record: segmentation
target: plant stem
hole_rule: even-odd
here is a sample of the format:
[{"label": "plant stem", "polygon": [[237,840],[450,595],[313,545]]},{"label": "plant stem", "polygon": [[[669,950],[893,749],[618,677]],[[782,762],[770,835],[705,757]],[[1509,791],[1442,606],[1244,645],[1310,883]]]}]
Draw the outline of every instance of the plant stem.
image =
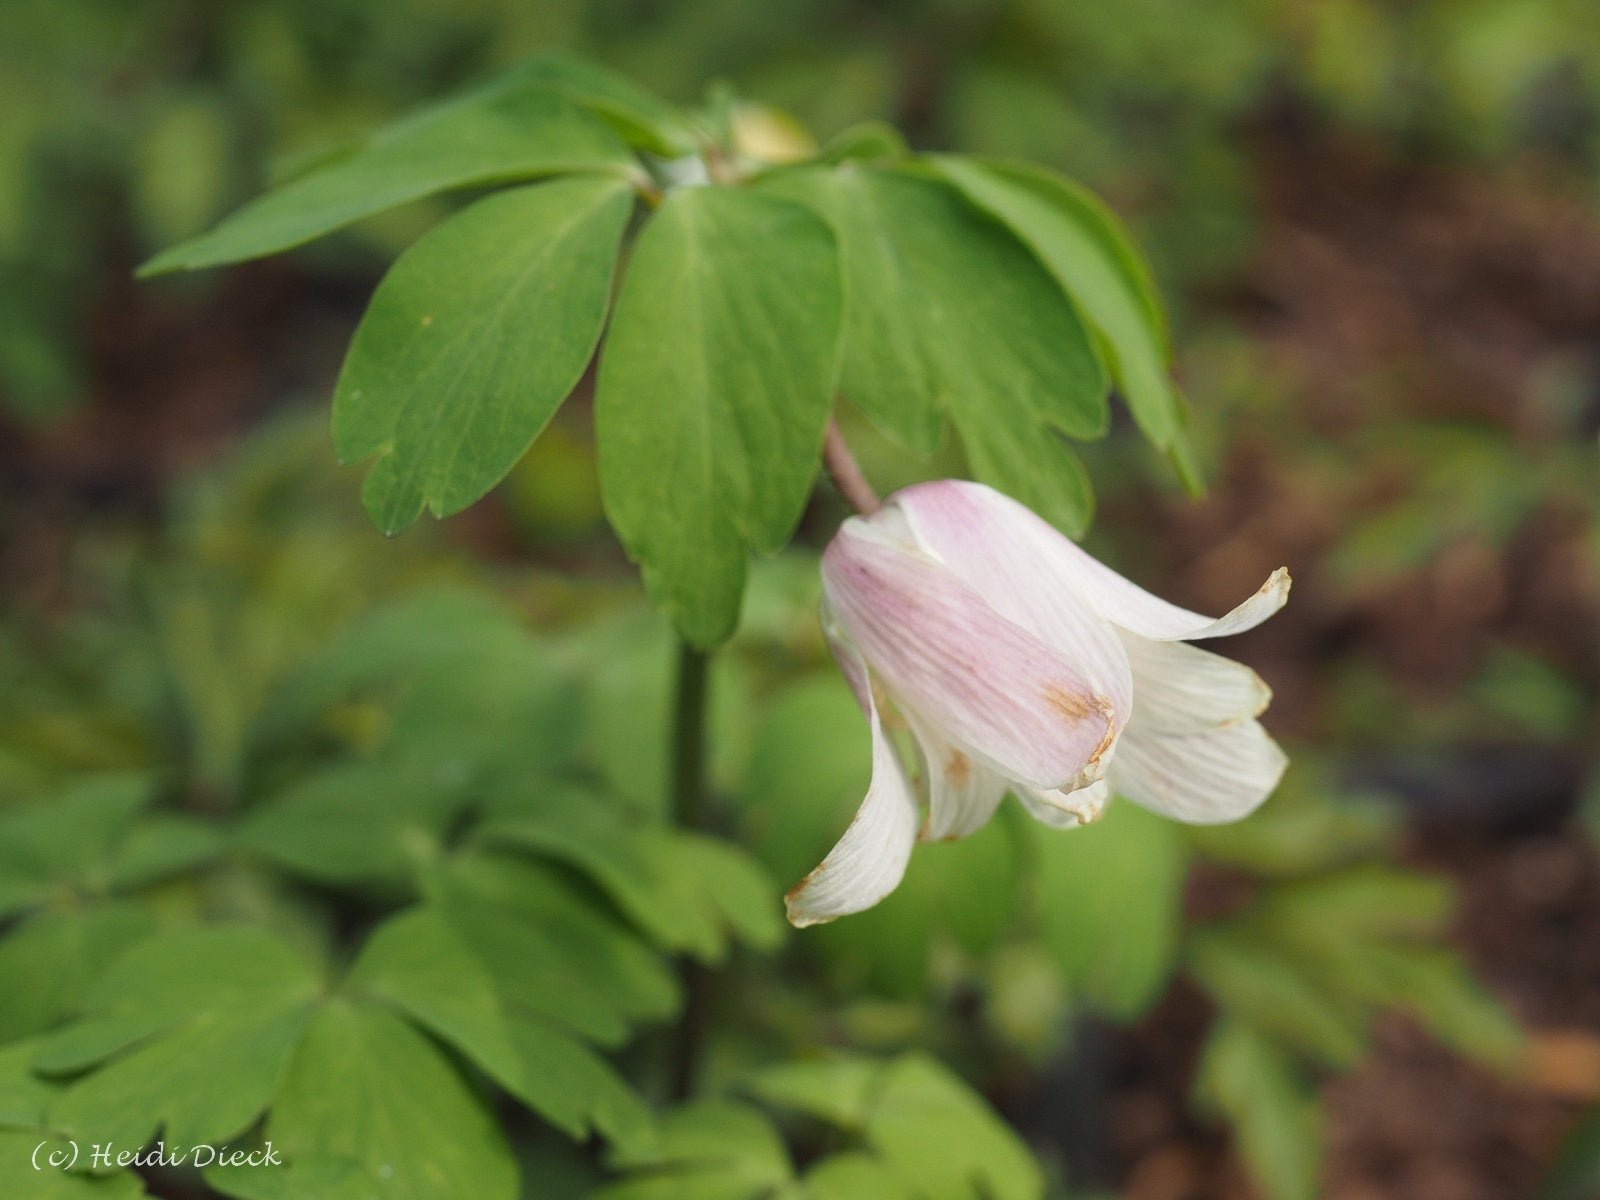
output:
[{"label": "plant stem", "polygon": [[866,478],[834,419],[830,417],[826,430],[823,451],[824,466],[839,493],[854,510],[863,515],[869,515],[881,508],[881,501]]},{"label": "plant stem", "polygon": [[681,641],[678,650],[677,673],[673,717],[672,802],[675,819],[680,826],[689,829],[699,829],[704,819],[705,783],[704,779],[705,727],[709,654]]},{"label": "plant stem", "polygon": [[[679,644],[673,717],[672,806],[678,828],[691,831],[701,830],[706,819],[705,740],[709,655],[685,642]],[[681,972],[684,1006],[672,1052],[669,1096],[679,1103],[693,1096],[699,1059],[711,1017],[713,975],[702,964],[686,957]],[[859,514],[869,514],[881,508],[881,502],[856,460],[833,418],[827,424],[823,452],[824,465],[838,492]]]},{"label": "plant stem", "polygon": [[[700,830],[705,820],[705,738],[708,653],[680,641],[673,716],[672,805],[679,829]],[[684,1006],[672,1052],[669,1093],[672,1100],[681,1102],[693,1095],[699,1058],[709,1023],[713,980],[705,966],[691,958],[685,958],[681,971]]]}]

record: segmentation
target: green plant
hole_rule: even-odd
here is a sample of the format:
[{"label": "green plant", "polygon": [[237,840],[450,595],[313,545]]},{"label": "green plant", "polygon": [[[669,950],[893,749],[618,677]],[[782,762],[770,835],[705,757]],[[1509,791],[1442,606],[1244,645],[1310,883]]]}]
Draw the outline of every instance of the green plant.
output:
[{"label": "green plant", "polygon": [[[1323,806],[1195,837],[1123,803],[1098,828],[1062,834],[1002,815],[978,835],[923,854],[888,903],[786,949],[777,888],[820,857],[864,781],[848,688],[819,673],[814,561],[789,545],[825,463],[845,497],[872,502],[836,423],[839,395],[912,463],[927,463],[952,428],[968,469],[1078,535],[1093,510],[1088,479],[1067,443],[1104,434],[1114,386],[1146,441],[1198,487],[1160,306],[1142,260],[1108,210],[1072,181],[1027,165],[912,152],[887,128],[855,128],[817,150],[800,138],[759,141],[731,96],[687,113],[575,59],[545,56],[393,126],[154,259],[147,273],[211,266],[283,251],[409,200],[485,190],[415,242],[381,282],[354,337],[334,398],[334,445],[346,461],[368,461],[363,504],[385,534],[471,506],[511,471],[564,403],[582,403],[592,356],[599,487],[608,519],[665,622],[608,585],[548,581],[535,623],[463,564],[323,524],[326,498],[299,506],[243,471],[149,560],[127,606],[5,666],[29,687],[0,746],[8,797],[0,818],[0,1053],[0,1121],[17,1147],[228,1143],[284,1162],[202,1166],[208,1186],[235,1196],[512,1197],[534,1175],[607,1196],[1033,1196],[1058,1183],[963,1080],[922,1052],[929,1043],[977,1077],[991,1052],[1051,1055],[1074,1005],[1127,1019],[1147,1010],[1179,968],[1194,974],[1223,1008],[1200,1090],[1239,1125],[1251,1164],[1278,1195],[1303,1195],[1317,1150],[1299,1059],[1349,1066],[1371,1008],[1413,1004],[1448,1037],[1493,1058],[1514,1035],[1436,943],[1443,899],[1429,883],[1381,869],[1334,875],[1335,857],[1380,849],[1365,813]],[[1185,931],[1180,896],[1194,855],[1244,863],[1272,880],[1237,920]],[[127,1176],[47,1175],[63,1194],[134,1187]],[[128,650],[120,675],[71,670],[111,644]],[[1307,908],[1339,915],[1336,932],[1306,941]],[[604,1138],[611,1180],[571,1143]],[[1328,1005],[1309,995],[1334,969],[1345,989]],[[1107,739],[1129,719],[1098,696]]]}]

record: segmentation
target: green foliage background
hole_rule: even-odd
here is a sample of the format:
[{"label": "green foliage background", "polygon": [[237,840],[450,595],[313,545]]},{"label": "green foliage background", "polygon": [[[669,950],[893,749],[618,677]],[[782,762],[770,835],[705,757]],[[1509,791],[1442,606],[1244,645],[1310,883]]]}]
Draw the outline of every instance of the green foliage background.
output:
[{"label": "green foliage background", "polygon": [[[1363,1061],[1376,1013],[1401,1011],[1491,1070],[1514,1069],[1519,1031],[1448,946],[1451,888],[1394,864],[1402,823],[1384,797],[1352,794],[1338,757],[1374,747],[1443,756],[1489,729],[1557,751],[1593,732],[1594,672],[1512,643],[1491,645],[1457,695],[1415,711],[1382,661],[1340,658],[1329,718],[1274,802],[1235,829],[1187,831],[1118,805],[1099,827],[1059,836],[1011,815],[969,840],[920,852],[903,887],[878,910],[799,938],[780,925],[778,896],[829,847],[860,797],[864,732],[814,630],[815,569],[806,549],[752,567],[742,626],[712,674],[712,832],[683,834],[667,823],[669,624],[646,611],[599,532],[594,443],[560,414],[499,499],[540,568],[489,566],[428,525],[386,544],[359,514],[353,479],[332,469],[321,417],[268,426],[219,470],[175,488],[153,530],[86,530],[60,614],[13,605],[0,640],[0,1194],[139,1195],[133,1175],[44,1175],[23,1166],[41,1137],[272,1140],[297,1156],[294,1171],[210,1171],[207,1185],[236,1196],[984,1197],[1083,1194],[1051,1138],[1027,1147],[994,1113],[1072,1051],[1085,1021],[1135,1022],[1175,986],[1201,990],[1215,1011],[1194,1076],[1195,1112],[1223,1121],[1266,1195],[1314,1197],[1322,1164],[1318,1081]],[[1235,429],[1263,431],[1318,504],[1346,494],[1352,456],[1405,482],[1335,537],[1317,577],[1330,595],[1362,594],[1428,570],[1469,537],[1500,551],[1551,505],[1581,516],[1586,570],[1599,552],[1582,364],[1549,385],[1542,433],[1517,443],[1492,426],[1416,415],[1380,385],[1355,440],[1307,439],[1288,378],[1191,298],[1232,279],[1255,250],[1259,203],[1247,125],[1274,105],[1433,164],[1534,162],[1589,197],[1600,150],[1600,24],[1577,2],[1268,5],[822,4],[270,3],[234,6],[32,1],[11,6],[0,48],[0,378],[13,421],[46,431],[88,395],[88,341],[106,280],[426,100],[553,45],[585,52],[674,100],[698,105],[708,78],[773,107],[726,110],[750,135],[790,147],[876,118],[899,124],[915,147],[1040,160],[1096,187],[1134,226],[1174,311],[1202,473],[1217,477]],[[592,237],[569,255],[573,278],[621,232],[612,188],[574,183],[505,192],[440,227],[455,204],[423,198],[297,253],[297,268],[322,287],[368,286],[403,247],[338,386],[344,399],[416,377],[381,325],[410,322],[404,265],[498,251],[516,231],[544,230],[547,187],[590,187]],[[883,409],[850,426],[881,485],[959,468],[894,400],[897,362],[845,362]],[[1136,563],[1142,531],[1117,515],[1175,487],[1172,471],[1119,430],[1084,454],[1105,510],[1097,545]],[[1132,415],[1159,445],[1166,341],[1121,290],[1095,300]],[[667,1059],[687,959],[722,971],[702,1094],[686,1106],[668,1100]],[[387,530],[471,503],[516,456],[445,481],[370,474],[365,501]],[[930,170],[1011,226],[1071,291],[1030,224],[1038,179],[1005,191],[953,158]],[[527,343],[497,362],[495,376],[557,405],[585,366]],[[1184,890],[1223,874],[1247,899],[1220,916],[1185,916]],[[1596,1144],[1591,1122],[1562,1156],[1550,1195],[1580,1195]],[[361,420],[334,431],[347,458],[406,444],[405,408],[379,439]],[[977,358],[946,338],[920,359],[936,388]],[[794,175],[772,194],[825,190],[830,212],[866,202],[830,179]],[[555,158],[604,166],[617,149],[583,126]],[[1028,498],[1081,529],[1087,504],[1078,493]],[[166,292],[199,312],[220,285],[202,276]],[[392,198],[416,198],[414,143],[393,169]],[[497,181],[493,143],[486,161],[446,162],[465,183]],[[902,180],[903,202],[937,218],[930,180]],[[449,125],[419,135],[447,161],[459,144]],[[648,338],[607,370],[648,373]],[[31,514],[9,498],[0,526],[14,537]],[[643,501],[632,524],[642,546],[659,511]],[[599,316],[562,309],[578,341]],[[938,316],[906,313],[910,337]]]}]

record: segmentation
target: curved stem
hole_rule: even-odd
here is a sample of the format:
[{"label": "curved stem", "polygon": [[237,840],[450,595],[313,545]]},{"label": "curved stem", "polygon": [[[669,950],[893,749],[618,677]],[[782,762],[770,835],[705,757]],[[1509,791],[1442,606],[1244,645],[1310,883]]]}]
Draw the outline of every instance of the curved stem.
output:
[{"label": "curved stem", "polygon": [[823,451],[824,466],[839,493],[852,508],[862,515],[870,515],[881,507],[880,499],[866,478],[834,419],[830,417],[826,430]]},{"label": "curved stem", "polygon": [[[672,805],[677,826],[685,830],[699,830],[705,821],[705,734],[709,653],[680,641],[673,714]],[[669,1086],[671,1100],[682,1102],[693,1094],[700,1054],[709,1023],[712,995],[710,971],[693,959],[685,959],[681,971],[685,1003],[672,1049]]]}]

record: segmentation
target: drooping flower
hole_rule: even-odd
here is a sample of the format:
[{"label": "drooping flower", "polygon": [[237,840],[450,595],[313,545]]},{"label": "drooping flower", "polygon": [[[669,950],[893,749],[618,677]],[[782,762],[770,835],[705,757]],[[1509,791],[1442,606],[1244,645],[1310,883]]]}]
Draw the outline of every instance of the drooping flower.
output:
[{"label": "drooping flower", "polygon": [[[847,519],[823,556],[823,623],[832,651],[870,722],[873,776],[858,815],[824,861],[786,897],[790,921],[811,925],[870,907],[899,885],[915,842],[962,837],[984,826],[1008,792],[1046,824],[1067,828],[1097,819],[1111,793],[1189,823],[1222,823],[1246,816],[1274,790],[1286,758],[1256,720],[1271,698],[1265,683],[1244,665],[1186,643],[1250,629],[1283,607],[1291,582],[1281,567],[1248,600],[1215,621],[1163,601],[1103,565],[1024,506],[979,483],[942,481],[906,487],[870,516]],[[902,725],[921,760],[919,789],[890,731]]]}]

